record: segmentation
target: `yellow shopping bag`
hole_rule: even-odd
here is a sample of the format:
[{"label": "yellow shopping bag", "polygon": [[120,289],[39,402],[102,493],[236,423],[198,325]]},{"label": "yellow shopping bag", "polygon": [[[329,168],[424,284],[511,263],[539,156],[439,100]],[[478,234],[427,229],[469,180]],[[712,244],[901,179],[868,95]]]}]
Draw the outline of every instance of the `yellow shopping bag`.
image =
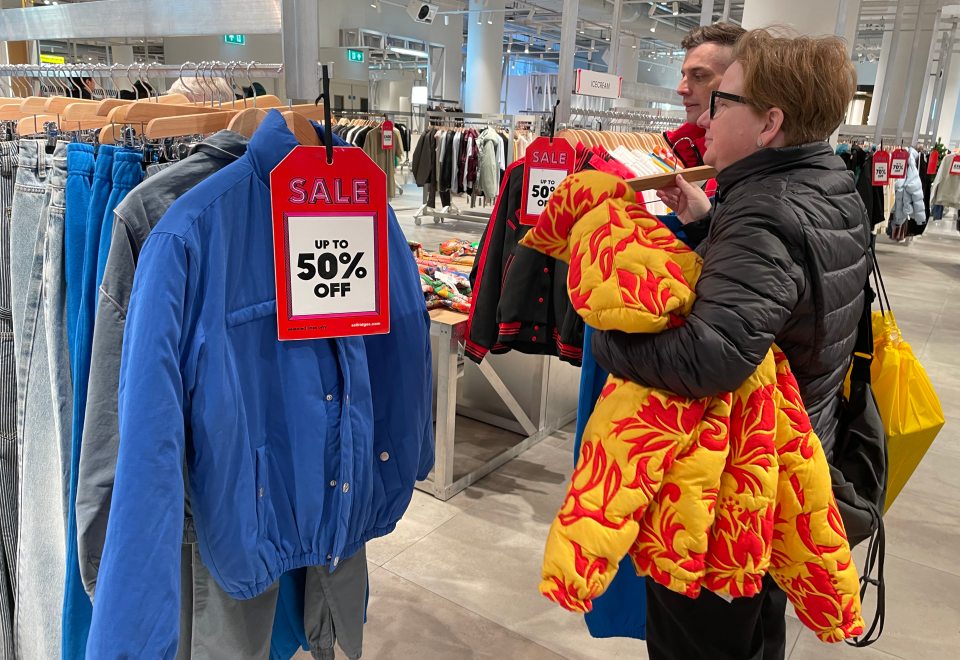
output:
[{"label": "yellow shopping bag", "polygon": [[922,459],[945,422],[940,402],[924,369],[915,356],[909,344],[903,339],[892,311],[888,309],[872,314],[874,353],[871,369],[872,387],[888,438],[888,480],[885,511],[891,506]]}]

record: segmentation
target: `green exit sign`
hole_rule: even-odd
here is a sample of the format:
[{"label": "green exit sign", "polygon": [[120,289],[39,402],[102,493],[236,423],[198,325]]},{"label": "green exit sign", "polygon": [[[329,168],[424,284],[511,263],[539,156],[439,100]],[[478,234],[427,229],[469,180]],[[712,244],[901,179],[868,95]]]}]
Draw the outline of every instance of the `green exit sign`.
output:
[{"label": "green exit sign", "polygon": [[226,44],[245,45],[245,35],[241,34],[228,34],[224,36],[224,40]]},{"label": "green exit sign", "polygon": [[347,49],[348,61],[357,62],[364,62],[364,54],[362,50]]}]

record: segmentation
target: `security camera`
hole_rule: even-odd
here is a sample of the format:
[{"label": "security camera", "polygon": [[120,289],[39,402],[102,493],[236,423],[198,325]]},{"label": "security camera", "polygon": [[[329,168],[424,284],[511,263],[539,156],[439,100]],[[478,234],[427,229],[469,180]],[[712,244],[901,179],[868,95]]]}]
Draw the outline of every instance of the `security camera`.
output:
[{"label": "security camera", "polygon": [[407,7],[407,13],[416,22],[428,24],[432,24],[439,9],[439,6],[416,0],[412,0]]}]

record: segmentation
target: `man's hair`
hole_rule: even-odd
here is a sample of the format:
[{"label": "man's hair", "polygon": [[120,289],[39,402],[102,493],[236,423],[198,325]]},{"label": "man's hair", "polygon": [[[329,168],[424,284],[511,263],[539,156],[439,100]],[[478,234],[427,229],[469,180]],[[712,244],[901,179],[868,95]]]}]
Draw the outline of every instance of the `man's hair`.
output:
[{"label": "man's hair", "polygon": [[698,27],[690,31],[681,42],[681,47],[688,51],[704,44],[710,43],[733,47],[741,36],[746,32],[742,27],[726,22],[719,22],[711,25]]}]

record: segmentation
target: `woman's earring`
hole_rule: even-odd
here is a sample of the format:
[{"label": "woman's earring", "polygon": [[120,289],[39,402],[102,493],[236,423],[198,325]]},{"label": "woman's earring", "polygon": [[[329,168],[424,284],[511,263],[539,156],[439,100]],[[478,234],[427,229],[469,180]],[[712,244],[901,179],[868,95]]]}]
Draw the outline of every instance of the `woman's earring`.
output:
[{"label": "woman's earring", "polygon": [[756,143],[756,144],[758,148],[762,148],[764,147],[764,143],[762,139],[763,138],[758,137]]}]

